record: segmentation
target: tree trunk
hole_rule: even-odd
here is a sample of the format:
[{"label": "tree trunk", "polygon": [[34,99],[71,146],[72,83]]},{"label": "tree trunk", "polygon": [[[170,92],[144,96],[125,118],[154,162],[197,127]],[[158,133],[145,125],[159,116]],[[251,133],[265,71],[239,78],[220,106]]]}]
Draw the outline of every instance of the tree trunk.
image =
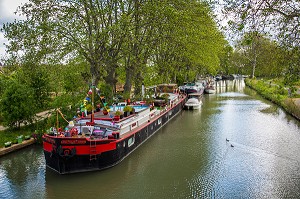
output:
[{"label": "tree trunk", "polygon": [[99,65],[98,67],[96,63],[92,61],[90,64],[90,71],[92,76],[91,78],[93,81],[94,85],[97,85],[100,79]]},{"label": "tree trunk", "polygon": [[132,75],[133,71],[131,70],[131,66],[127,66],[129,67],[126,67],[125,72],[126,72],[126,76],[124,88],[124,92],[126,93],[130,93],[132,85],[131,78],[132,80]]},{"label": "tree trunk", "polygon": [[113,88],[112,91],[113,89],[113,94],[116,93],[116,85],[117,81],[116,72],[117,66],[118,68],[117,64],[113,64],[108,67],[107,68],[108,75],[105,77],[105,81]]}]

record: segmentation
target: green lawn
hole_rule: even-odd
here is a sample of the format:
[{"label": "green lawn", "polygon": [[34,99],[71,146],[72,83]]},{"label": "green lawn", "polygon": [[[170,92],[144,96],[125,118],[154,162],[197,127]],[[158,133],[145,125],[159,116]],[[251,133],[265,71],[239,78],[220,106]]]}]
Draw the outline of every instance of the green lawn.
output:
[{"label": "green lawn", "polygon": [[0,148],[4,147],[4,143],[8,142],[12,142],[12,143],[16,142],[18,137],[22,135],[23,135],[23,139],[26,135],[33,136],[33,134],[37,134],[38,141],[40,142],[41,140],[41,135],[44,133],[41,131],[35,131],[35,129],[38,129],[38,125],[40,124],[33,124],[31,125],[25,126],[20,128],[20,129],[8,129],[1,131],[0,132]]}]

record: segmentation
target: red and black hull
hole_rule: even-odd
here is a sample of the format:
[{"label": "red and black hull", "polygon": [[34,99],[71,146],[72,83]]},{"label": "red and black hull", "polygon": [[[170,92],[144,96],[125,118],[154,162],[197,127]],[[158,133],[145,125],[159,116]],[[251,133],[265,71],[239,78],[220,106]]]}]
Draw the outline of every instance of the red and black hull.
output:
[{"label": "red and black hull", "polygon": [[184,106],[186,99],[182,98],[180,102],[167,111],[152,119],[144,125],[140,126],[128,133],[125,137],[119,138],[118,137],[102,140],[95,140],[88,138],[62,138],[46,135],[43,136],[44,153],[46,161],[46,165],[50,168],[61,174],[73,173],[107,169],[117,164],[144,142],[181,111]]}]

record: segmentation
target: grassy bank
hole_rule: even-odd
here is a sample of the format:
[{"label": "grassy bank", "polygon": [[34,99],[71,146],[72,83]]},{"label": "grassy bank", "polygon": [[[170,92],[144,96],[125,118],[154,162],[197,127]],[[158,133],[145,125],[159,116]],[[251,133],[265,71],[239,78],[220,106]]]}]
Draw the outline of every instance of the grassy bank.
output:
[{"label": "grassy bank", "polygon": [[38,130],[40,129],[42,129],[38,127],[44,126],[44,121],[42,121],[35,124],[27,125],[29,126],[24,126],[19,129],[11,128],[13,129],[8,129],[1,131],[0,132],[0,148],[4,147],[5,145],[3,144],[7,142],[11,142],[14,144],[18,143],[17,142],[17,138],[20,136],[22,136],[24,141],[25,136],[35,137],[37,139],[38,143],[41,143],[42,130]]},{"label": "grassy bank", "polygon": [[[56,120],[56,114],[55,114],[50,117],[28,125],[22,126],[18,129],[14,128],[8,128],[2,131],[0,131],[0,148],[5,146],[4,143],[8,142],[12,142],[12,143],[16,142],[18,136],[19,138],[22,134],[24,138],[27,135],[34,136],[38,139],[37,142],[41,144],[41,137],[44,132],[52,126],[55,126],[57,121]],[[69,106],[65,106],[65,107],[59,109],[64,113],[64,115],[67,119],[71,120],[76,113],[76,109],[74,110],[69,108]],[[64,96],[64,98],[62,99],[57,98],[57,102],[58,100],[60,103],[57,104],[70,104],[72,103],[62,102],[59,101],[68,99],[69,100],[70,99]],[[60,117],[59,117],[59,124],[64,125],[68,124],[62,119],[64,118]]]},{"label": "grassy bank", "polygon": [[246,85],[255,90],[263,97],[268,100],[280,106],[284,109],[289,113],[298,119],[300,119],[300,104],[297,103],[298,99],[300,96],[296,91],[295,89],[290,89],[294,92],[289,93],[288,88],[283,85],[280,80],[264,80],[250,79],[246,79],[245,82]]}]

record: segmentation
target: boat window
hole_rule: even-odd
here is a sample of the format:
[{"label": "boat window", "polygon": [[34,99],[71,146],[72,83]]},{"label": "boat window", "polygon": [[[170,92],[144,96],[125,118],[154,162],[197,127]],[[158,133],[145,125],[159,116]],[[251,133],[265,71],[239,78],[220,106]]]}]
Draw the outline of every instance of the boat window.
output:
[{"label": "boat window", "polygon": [[129,147],[133,145],[135,141],[135,137],[132,137],[128,139],[128,147]]},{"label": "boat window", "polygon": [[107,130],[105,134],[106,136],[111,135],[112,135],[112,132],[114,131],[108,130]]},{"label": "boat window", "polygon": [[161,124],[161,119],[158,119],[158,124]]}]

